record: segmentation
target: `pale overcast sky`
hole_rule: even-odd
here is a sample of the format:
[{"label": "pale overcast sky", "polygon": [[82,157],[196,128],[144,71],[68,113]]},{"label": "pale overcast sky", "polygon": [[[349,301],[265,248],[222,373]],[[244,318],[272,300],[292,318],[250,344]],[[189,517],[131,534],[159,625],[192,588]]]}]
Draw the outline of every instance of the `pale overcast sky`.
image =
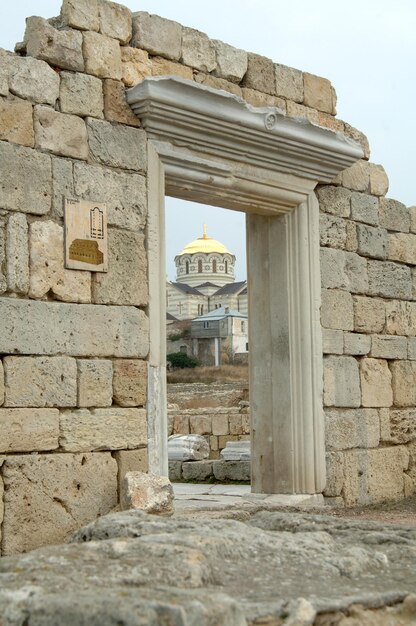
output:
[{"label": "pale overcast sky", "polygon": [[[323,76],[331,80],[338,94],[338,117],[363,131],[369,137],[372,162],[383,164],[390,178],[389,196],[410,205],[416,204],[414,143],[416,139],[416,82],[415,78],[416,54],[415,36],[416,28],[416,2],[412,0],[333,0],[212,0],[205,2],[194,0],[124,0],[124,4],[134,11],[143,10],[169,18],[207,33],[212,38],[220,39],[237,47],[264,55],[280,63]],[[169,260],[188,242],[201,234],[203,221],[208,223],[208,234],[222,241],[238,256],[238,279],[244,278],[244,215],[217,209],[198,208],[183,202],[181,208],[176,200],[167,200],[167,255]],[[31,15],[50,17],[59,14],[61,0],[15,0],[10,3],[0,0],[0,48],[13,49],[15,42],[22,40],[25,17]],[[168,267],[169,278],[175,278],[171,261]]]}]

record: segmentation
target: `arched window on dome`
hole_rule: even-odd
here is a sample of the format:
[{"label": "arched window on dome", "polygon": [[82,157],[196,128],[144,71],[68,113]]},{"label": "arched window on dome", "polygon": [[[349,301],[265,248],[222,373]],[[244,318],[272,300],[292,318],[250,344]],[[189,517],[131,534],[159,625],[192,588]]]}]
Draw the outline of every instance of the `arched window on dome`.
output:
[{"label": "arched window on dome", "polygon": [[185,270],[186,274],[189,274],[189,261],[186,261],[185,264]]},{"label": "arched window on dome", "polygon": [[225,274],[228,274],[228,260],[225,260]]},{"label": "arched window on dome", "polygon": [[202,260],[198,260],[198,273],[202,273],[203,269],[202,264]]},{"label": "arched window on dome", "polygon": [[212,264],[212,272],[215,273],[217,272],[217,263],[216,259],[213,259]]}]

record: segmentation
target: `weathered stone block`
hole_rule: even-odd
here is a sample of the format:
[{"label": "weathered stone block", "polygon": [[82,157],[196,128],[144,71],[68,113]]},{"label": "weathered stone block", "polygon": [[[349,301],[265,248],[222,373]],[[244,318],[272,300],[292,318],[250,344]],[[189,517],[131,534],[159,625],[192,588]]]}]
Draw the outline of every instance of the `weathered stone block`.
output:
[{"label": "weathered stone block", "polygon": [[183,435],[189,434],[190,431],[189,426],[189,417],[186,415],[174,415],[173,420],[173,433]]},{"label": "weathered stone block", "polygon": [[133,307],[67,304],[8,298],[0,298],[0,314],[2,321],[2,331],[0,335],[0,353],[49,355],[60,354],[83,357],[109,357],[143,358],[147,356],[149,345],[148,320],[144,312]]},{"label": "weathered stone block", "polygon": [[385,303],[386,315],[386,333],[394,335],[401,335],[416,336],[416,303],[410,302],[391,301]]},{"label": "weathered stone block", "polygon": [[52,216],[55,218],[63,218],[63,210],[64,198],[74,198],[75,196],[73,173],[73,163],[71,160],[57,157],[52,157],[52,171],[53,185],[52,208]]},{"label": "weathered stone block", "polygon": [[242,79],[247,71],[248,59],[247,52],[236,48],[221,41],[217,40],[212,40],[215,47],[217,68],[213,71],[215,75],[228,81],[235,83],[239,83]]},{"label": "weathered stone block", "polygon": [[379,213],[378,208],[379,202],[377,197],[362,193],[356,192],[351,193],[351,216],[353,220],[374,226],[378,226],[379,222]]},{"label": "weathered stone block", "polygon": [[353,448],[373,448],[378,447],[380,440],[380,424],[378,411],[375,409],[361,409],[339,410],[325,410],[326,418],[326,445],[328,450],[345,450]]},{"label": "weathered stone block", "polygon": [[214,76],[210,74],[205,74],[199,71],[194,77],[195,81],[200,84],[203,84],[209,87],[216,89],[220,89],[241,97],[242,97],[242,90],[240,86],[219,77]]},{"label": "weathered stone block", "polygon": [[217,64],[216,59],[216,48],[214,42],[210,40],[206,34],[194,29],[182,27],[182,62],[186,65],[204,72],[211,72],[216,69]]},{"label": "weathered stone block", "polygon": [[49,104],[54,106],[59,95],[59,76],[46,62],[29,57],[9,56],[6,63],[9,75],[8,79],[10,91],[16,95],[24,99],[39,103]]},{"label": "weathered stone block", "polygon": [[252,53],[248,53],[248,62],[247,71],[243,80],[243,85],[246,87],[270,94],[276,95],[276,87],[275,83],[276,79],[275,73],[275,69],[273,61],[263,56]]},{"label": "weathered stone block", "polygon": [[253,106],[258,107],[270,106],[274,106],[280,109],[284,112],[286,111],[286,101],[282,98],[270,94],[266,94],[260,91],[245,87],[242,87],[242,93],[244,100]]},{"label": "weathered stone block", "polygon": [[36,104],[34,114],[35,142],[37,148],[55,153],[59,155],[80,159],[88,159],[88,152],[87,133],[84,121],[77,116],[60,113],[48,107]]},{"label": "weathered stone block", "polygon": [[172,485],[167,477],[157,476],[148,474],[141,472],[128,472],[122,481],[120,493],[120,504],[121,510],[138,509],[145,511],[146,513],[158,515],[172,515],[174,511],[173,506],[174,495]]},{"label": "weathered stone block", "polygon": [[354,293],[367,293],[368,289],[368,283],[367,260],[364,258],[353,252],[345,252],[345,270],[348,281],[348,290]]},{"label": "weathered stone block", "polygon": [[412,406],[416,405],[416,361],[401,360],[403,361],[393,361],[390,366],[392,378],[394,405],[402,407]]},{"label": "weathered stone block", "polygon": [[389,186],[389,181],[386,173],[382,165],[370,163],[370,193],[376,196],[384,196],[387,194]]},{"label": "weathered stone block", "polygon": [[120,47],[119,42],[115,39],[93,32],[85,32],[83,35],[83,49],[85,61],[85,71],[100,78],[110,78],[120,80],[122,76],[122,67]]},{"label": "weathered stone block", "polygon": [[2,361],[0,359],[0,406],[3,405],[4,401],[4,370]]},{"label": "weathered stone block", "polygon": [[6,266],[6,229],[5,218],[4,220],[0,218],[0,294],[4,293],[7,289]]},{"label": "weathered stone block", "polygon": [[410,214],[406,206],[402,203],[396,200],[387,198],[379,198],[380,221],[380,225],[388,230],[408,233],[410,229]]},{"label": "weathered stone block", "polygon": [[34,142],[33,118],[32,105],[30,102],[16,98],[4,98],[0,97],[0,140],[4,140],[25,146],[34,147]]},{"label": "weathered stone block", "polygon": [[147,445],[147,428],[146,413],[145,409],[111,407],[113,408],[81,409],[73,411],[67,410],[60,413],[60,446],[64,451],[79,452],[105,450],[132,449]]},{"label": "weathered stone block", "polygon": [[126,101],[125,88],[122,82],[109,79],[104,81],[104,111],[105,117],[108,121],[112,121],[137,127],[140,126],[140,120],[133,112]]},{"label": "weathered stone block", "polygon": [[32,357],[20,356],[16,357],[8,356],[3,359],[5,374],[5,406],[10,407],[72,407],[77,405],[77,380],[75,359],[60,356],[50,357]]},{"label": "weathered stone block", "polygon": [[204,460],[200,461],[190,461],[182,463],[182,476],[184,480],[189,481],[205,481],[213,476],[213,462],[209,460]]},{"label": "weathered stone block", "polygon": [[393,404],[392,377],[386,360],[370,358],[365,358],[360,361],[360,371],[362,398],[362,406],[367,407],[389,407]]},{"label": "weathered stone block", "polygon": [[344,461],[343,454],[339,452],[326,452],[326,485],[324,491],[324,495],[327,497],[331,497],[340,496],[342,492],[344,481],[344,469],[343,465]]},{"label": "weathered stone block", "polygon": [[229,432],[228,414],[213,414],[212,419],[212,431],[213,435],[227,435],[230,431]]},{"label": "weathered stone block", "polygon": [[90,157],[93,161],[116,168],[121,168],[140,171],[145,171],[147,166],[146,134],[144,130],[117,125],[112,124],[106,121],[102,121],[94,119],[88,119],[87,123]]},{"label": "weathered stone block", "polygon": [[376,335],[372,337],[371,356],[376,358],[389,359],[407,359],[407,338],[388,335]]},{"label": "weathered stone block", "polygon": [[6,255],[7,259],[7,285],[9,290],[21,294],[27,294],[29,287],[29,257],[28,234],[28,227],[26,215],[19,213],[12,213],[9,217],[7,224]]},{"label": "weathered stone block", "polygon": [[57,409],[0,408],[0,452],[8,453],[15,452],[30,452],[54,450],[58,448],[59,430],[59,413]]},{"label": "weathered stone block", "polygon": [[328,246],[338,248],[345,248],[347,240],[347,235],[346,220],[331,215],[321,214],[320,217],[320,242],[321,246]]},{"label": "weathered stone block", "polygon": [[345,291],[332,289],[328,290],[323,289],[321,299],[321,322],[323,327],[338,330],[353,330],[354,326],[353,309],[353,302],[351,294]]},{"label": "weathered stone block", "polygon": [[143,48],[153,55],[159,55],[175,61],[179,60],[181,56],[182,34],[182,27],[179,23],[154,15],[144,12],[138,12],[133,15],[133,34],[132,45],[139,48]]},{"label": "weathered stone block", "polygon": [[354,308],[354,330],[359,332],[372,333],[378,333],[383,332],[386,321],[386,303],[382,300],[371,298],[358,296],[354,296],[353,300]]},{"label": "weathered stone block", "polygon": [[111,360],[85,359],[77,360],[78,376],[78,407],[104,407],[111,406],[113,392],[112,387],[113,369]]},{"label": "weathered stone block", "polygon": [[408,337],[407,341],[408,343],[408,351],[407,358],[410,360],[416,360],[416,338],[414,337]]},{"label": "weathered stone block", "polygon": [[350,217],[351,211],[351,202],[352,192],[348,189],[342,187],[327,185],[323,186],[319,186],[316,191],[316,194],[318,198],[319,204],[321,210],[339,217]]},{"label": "weathered stone block", "polygon": [[218,436],[218,449],[221,450],[226,447],[227,443],[227,442],[234,441],[239,441],[250,440],[250,435],[232,435],[228,434],[223,436]]},{"label": "weathered stone block", "polygon": [[179,63],[168,60],[162,57],[153,57],[151,60],[151,68],[152,76],[162,76],[169,75],[178,76],[189,80],[193,80],[193,72],[192,68]]},{"label": "weathered stone block", "polygon": [[144,177],[137,174],[122,172],[117,172],[112,169],[75,163],[74,168],[75,191],[78,197],[90,200],[101,200],[106,202],[108,213],[108,225],[130,230],[138,231],[145,226],[147,206],[146,183]]},{"label": "weathered stone block", "polygon": [[402,498],[404,494],[404,472],[409,466],[409,454],[403,445],[389,448],[381,448],[373,450],[352,450],[344,453],[344,464],[345,480],[343,493],[346,505],[365,504]]},{"label": "weathered stone block", "polygon": [[102,0],[99,5],[100,31],[102,34],[112,38],[117,39],[123,44],[125,44],[129,42],[132,36],[132,13],[128,8],[120,4],[114,2],[110,2],[106,0]]},{"label": "weathered stone block", "polygon": [[145,50],[129,47],[121,47],[122,68],[123,74],[122,79],[124,84],[128,87],[132,87],[145,78],[151,75],[151,70],[152,66],[148,54]]},{"label": "weathered stone block", "polygon": [[346,271],[346,259],[345,252],[341,250],[330,248],[321,248],[320,253],[321,284],[322,288],[337,289],[348,289],[349,285],[349,280]]},{"label": "weathered stone block", "polygon": [[232,412],[229,416],[229,430],[230,434],[233,434],[238,435],[243,434],[242,414],[232,414]]},{"label": "weathered stone block", "polygon": [[394,410],[390,410],[389,431],[389,442],[399,444],[408,443],[416,440],[416,410],[412,408],[410,409]]},{"label": "weathered stone block", "polygon": [[348,220],[346,222],[346,235],[345,248],[347,251],[356,252],[358,247],[357,230],[356,223]]},{"label": "weathered stone block", "polygon": [[168,464],[168,476],[170,481],[173,482],[178,482],[182,480],[182,461],[169,461]]},{"label": "weathered stone block", "polygon": [[60,15],[62,24],[78,29],[82,30],[99,31],[99,19],[98,0],[63,0]]},{"label": "weathered stone block", "polygon": [[[368,139],[363,132],[353,127],[349,123],[344,122],[344,130],[342,131],[346,136],[351,138],[358,143],[362,147],[364,154],[363,158],[367,160],[370,158],[370,148]],[[371,164],[370,165],[370,173],[371,171]]]},{"label": "weathered stone block", "polygon": [[357,224],[358,253],[364,256],[383,259],[387,258],[388,240],[387,232],[384,228],[374,227],[363,224]]},{"label": "weathered stone block", "polygon": [[49,220],[32,222],[30,226],[30,286],[29,293],[30,297],[38,299],[43,297],[51,291],[59,300],[71,302],[81,302],[85,303],[91,301],[91,273],[86,271],[79,271],[64,269],[64,239],[63,228],[55,222]]},{"label": "weathered stone block", "polygon": [[322,334],[323,354],[343,354],[344,346],[343,331],[339,330],[322,329]]},{"label": "weathered stone block", "polygon": [[347,356],[326,356],[324,359],[324,406],[349,407],[359,407],[361,403],[360,384],[358,365],[357,361],[353,357]]},{"label": "weathered stone block", "polygon": [[92,287],[93,301],[100,304],[112,304],[142,306],[148,303],[147,266],[147,261],[143,235],[137,234],[130,231],[124,231],[112,229],[109,232],[109,272],[94,275]]},{"label": "weathered stone block", "polygon": [[304,104],[312,108],[335,115],[336,113],[336,94],[329,80],[309,73],[303,73],[304,93]]},{"label": "weathered stone block", "polygon": [[230,481],[240,481],[249,482],[251,478],[251,468],[250,461],[224,461],[221,460],[212,462],[213,471],[215,478],[219,481],[225,482]]},{"label": "weathered stone block", "polygon": [[389,298],[410,299],[412,296],[412,280],[410,268],[396,263],[385,261],[378,261],[368,260],[368,271],[369,285],[368,294]]},{"label": "weathered stone block", "polygon": [[410,219],[410,232],[412,233],[416,233],[416,206],[411,206],[407,208],[409,213]]},{"label": "weathered stone block", "polygon": [[346,354],[358,356],[365,355],[370,352],[371,344],[371,338],[369,335],[357,333],[344,333],[344,353]]},{"label": "weathered stone block", "polygon": [[317,110],[288,100],[286,105],[287,115],[290,117],[303,118],[308,120],[315,125],[319,124],[319,113]]},{"label": "weathered stone block", "polygon": [[138,360],[126,359],[122,359],[113,361],[113,392],[114,402],[121,406],[129,407],[130,406],[142,406],[146,403],[147,391],[147,362]]},{"label": "weathered stone block", "polygon": [[336,118],[331,115],[320,111],[318,111],[319,119],[319,125],[325,128],[328,128],[336,132],[344,133],[345,128],[345,124],[343,121]]},{"label": "weathered stone block", "polygon": [[302,72],[294,68],[279,64],[275,64],[276,94],[295,102],[302,103],[304,95],[303,76]]},{"label": "weathered stone block", "polygon": [[65,72],[61,72],[60,99],[61,112],[73,114],[85,117],[88,116],[103,118],[104,102],[102,81],[96,77],[86,74]]},{"label": "weathered stone block", "polygon": [[45,61],[51,65],[64,69],[76,71],[84,71],[84,63],[82,51],[82,34],[76,30],[57,30],[46,20],[40,17],[27,17],[25,35],[26,49],[27,55]]},{"label": "weathered stone block", "polygon": [[205,416],[191,415],[189,419],[190,425],[190,432],[193,434],[204,435],[208,435],[212,434],[212,421],[210,416]]},{"label": "weathered stone block", "polygon": [[354,191],[365,192],[369,192],[370,178],[370,170],[368,162],[363,160],[360,160],[352,165],[352,166],[344,170],[341,175],[343,186]]},{"label": "weathered stone block", "polygon": [[389,259],[412,265],[416,265],[416,235],[412,234],[396,233],[398,234],[390,234],[389,236],[388,255]]},{"label": "weathered stone block", "polygon": [[147,448],[139,448],[141,449],[129,450],[122,450],[114,452],[112,456],[116,459],[118,466],[118,479],[119,489],[121,489],[121,484],[127,472],[142,472],[146,473],[148,469],[148,453]]},{"label": "weathered stone block", "polygon": [[62,542],[69,533],[113,509],[117,503],[117,464],[108,452],[98,454],[61,454],[9,456],[3,466],[5,510],[2,548],[5,555],[30,550],[46,544]]}]

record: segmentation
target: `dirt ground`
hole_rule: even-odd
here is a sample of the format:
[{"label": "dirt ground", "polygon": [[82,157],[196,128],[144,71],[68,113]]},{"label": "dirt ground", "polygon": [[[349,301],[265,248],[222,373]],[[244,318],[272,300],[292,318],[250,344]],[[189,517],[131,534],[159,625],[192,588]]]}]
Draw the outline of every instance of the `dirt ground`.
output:
[{"label": "dirt ground", "polygon": [[411,527],[416,527],[416,495],[397,501],[381,503],[363,506],[344,508],[331,509],[330,514],[336,517],[342,517],[376,521],[388,524],[401,525]]}]

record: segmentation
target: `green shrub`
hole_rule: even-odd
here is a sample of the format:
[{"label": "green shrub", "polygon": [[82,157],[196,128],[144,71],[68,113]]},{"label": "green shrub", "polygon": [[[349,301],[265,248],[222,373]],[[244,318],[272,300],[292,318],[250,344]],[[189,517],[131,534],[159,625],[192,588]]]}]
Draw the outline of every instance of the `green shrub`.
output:
[{"label": "green shrub", "polygon": [[172,353],[167,355],[167,360],[171,365],[172,368],[195,368],[198,364],[199,366],[199,362],[196,358],[188,356],[186,353],[181,352]]}]

